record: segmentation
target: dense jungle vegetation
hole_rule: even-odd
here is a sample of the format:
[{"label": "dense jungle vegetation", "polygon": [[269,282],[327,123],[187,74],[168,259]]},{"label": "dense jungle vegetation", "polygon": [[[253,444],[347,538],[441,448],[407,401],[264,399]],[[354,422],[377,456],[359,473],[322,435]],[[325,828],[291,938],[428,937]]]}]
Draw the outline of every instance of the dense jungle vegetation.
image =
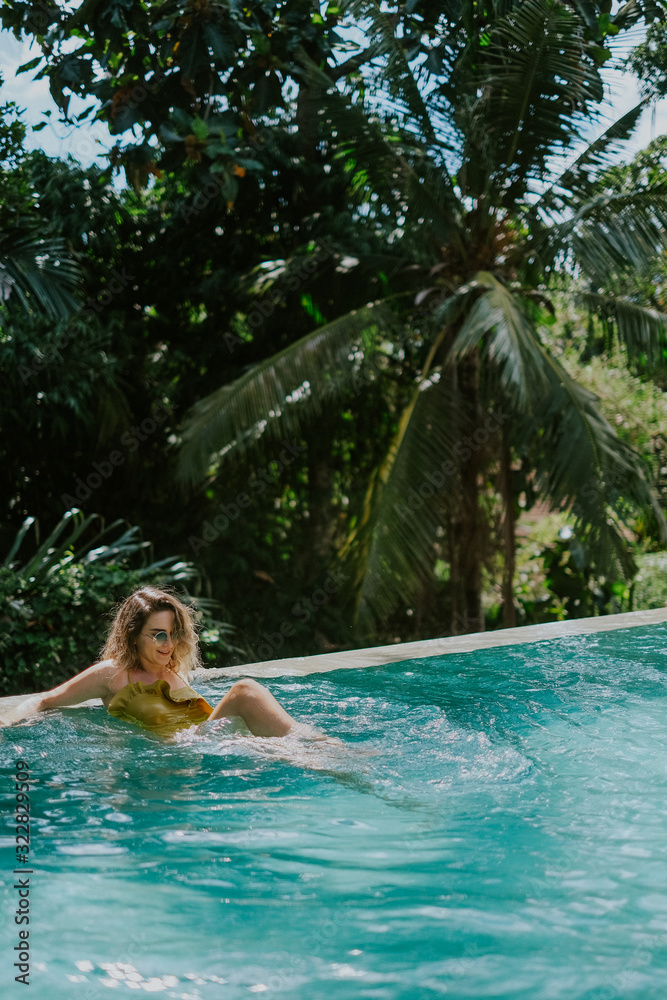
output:
[{"label": "dense jungle vegetation", "polygon": [[[72,98],[86,101],[75,123],[105,122],[114,145],[94,163],[54,159],[26,149],[22,109],[0,99],[0,451],[0,640],[2,693],[50,686],[93,662],[113,604],[143,580],[170,582],[199,599],[206,662],[223,665],[664,605],[667,598],[667,301],[667,136],[630,158],[624,150],[645,108],[667,89],[667,29],[662,4],[551,0],[409,0],[396,4],[300,0],[84,0],[80,3],[6,1],[0,14],[3,29],[33,43],[25,73],[47,79],[61,119],[74,123]],[[604,68],[623,59],[645,88],[637,107],[616,119],[605,99]],[[646,40],[627,57],[626,33],[645,24]]]}]

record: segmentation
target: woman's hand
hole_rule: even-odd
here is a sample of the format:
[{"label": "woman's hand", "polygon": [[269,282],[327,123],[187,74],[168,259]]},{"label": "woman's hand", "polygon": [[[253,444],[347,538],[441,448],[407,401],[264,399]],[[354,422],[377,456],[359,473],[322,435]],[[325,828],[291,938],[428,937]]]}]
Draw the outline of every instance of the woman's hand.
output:
[{"label": "woman's hand", "polygon": [[17,702],[15,698],[10,699],[16,703],[8,707],[3,709],[0,719],[0,726],[5,727],[22,720],[32,714],[41,710],[41,705],[42,693],[26,696]]}]

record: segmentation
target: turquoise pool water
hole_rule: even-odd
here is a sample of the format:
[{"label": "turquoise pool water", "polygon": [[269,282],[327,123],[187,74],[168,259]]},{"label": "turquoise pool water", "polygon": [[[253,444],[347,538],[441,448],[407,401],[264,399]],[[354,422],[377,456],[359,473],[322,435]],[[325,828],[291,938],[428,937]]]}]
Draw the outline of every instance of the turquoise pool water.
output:
[{"label": "turquoise pool water", "polygon": [[[13,980],[16,906],[13,803],[14,764],[21,757],[31,772],[30,943],[33,996],[79,1000],[153,992],[173,998],[237,1000],[253,993],[296,1000],[429,1000],[442,997],[526,1000],[664,1000],[667,970],[667,625],[658,625],[355,670],[270,681],[270,688],[292,713],[345,740],[346,748],[328,748],[291,739],[270,742],[227,731],[185,734],[179,742],[165,743],[95,709],[63,710],[0,732],[3,807],[0,959],[2,996],[28,996]],[[229,684],[206,682],[196,685],[210,699],[220,696]]]}]

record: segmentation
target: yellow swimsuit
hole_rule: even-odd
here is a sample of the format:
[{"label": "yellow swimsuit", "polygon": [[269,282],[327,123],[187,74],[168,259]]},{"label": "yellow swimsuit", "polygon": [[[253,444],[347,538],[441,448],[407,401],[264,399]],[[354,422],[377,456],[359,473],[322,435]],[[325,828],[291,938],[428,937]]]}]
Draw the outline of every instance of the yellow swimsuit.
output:
[{"label": "yellow swimsuit", "polygon": [[167,680],[159,679],[149,684],[138,682],[131,682],[115,693],[107,708],[109,713],[113,716],[162,733],[171,733],[185,727],[205,721],[213,710],[206,700],[187,684],[175,689],[170,689]]}]

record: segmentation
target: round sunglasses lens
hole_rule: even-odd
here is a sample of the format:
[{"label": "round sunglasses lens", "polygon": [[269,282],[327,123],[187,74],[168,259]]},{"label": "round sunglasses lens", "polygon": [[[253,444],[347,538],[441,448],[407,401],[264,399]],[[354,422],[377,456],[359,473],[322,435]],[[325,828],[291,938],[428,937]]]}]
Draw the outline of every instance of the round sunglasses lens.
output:
[{"label": "round sunglasses lens", "polygon": [[164,645],[169,641],[169,637],[167,631],[161,631],[156,633],[154,637],[154,641],[156,645]]}]

